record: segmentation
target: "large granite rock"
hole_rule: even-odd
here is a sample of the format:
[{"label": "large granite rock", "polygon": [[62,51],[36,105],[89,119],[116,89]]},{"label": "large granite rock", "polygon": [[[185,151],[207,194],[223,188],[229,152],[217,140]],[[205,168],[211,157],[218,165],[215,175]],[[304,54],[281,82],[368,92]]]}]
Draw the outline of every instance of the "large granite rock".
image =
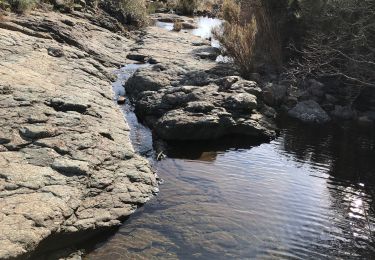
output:
[{"label": "large granite rock", "polygon": [[[245,81],[238,77],[227,77],[225,81],[229,85],[225,87],[220,80],[215,80],[209,84],[204,86],[158,86],[159,82],[156,75],[150,78],[155,79],[155,84],[142,84],[143,80],[138,80],[139,75],[142,75],[144,70],[151,70],[147,68],[139,72],[128,82],[127,87],[128,92],[135,100],[136,113],[149,125],[153,128],[158,136],[166,140],[196,140],[213,139],[228,135],[235,134],[250,135],[256,137],[269,138],[274,136],[274,126],[271,119],[264,116],[257,111],[258,106],[261,106],[256,95],[259,90],[255,82]],[[249,85],[249,89],[243,88],[236,88],[234,84]],[[231,81],[236,82],[232,84]]]},{"label": "large granite rock", "polygon": [[255,82],[244,80],[236,74],[231,65],[219,64],[209,59],[203,59],[195,54],[203,52],[210,48],[204,40],[190,34],[178,34],[161,28],[151,27],[143,37],[132,53],[133,57],[146,56],[155,60],[157,64],[144,67],[138,70],[126,83],[125,88],[135,105],[135,112],[147,125],[151,127],[160,138],[167,140],[194,140],[215,139],[223,136],[236,134],[253,136],[259,138],[271,138],[275,136],[275,126],[272,118],[260,113],[266,107],[262,100],[262,91]]},{"label": "large granite rock", "polygon": [[[124,60],[131,41],[122,36],[93,25],[86,20],[53,13],[35,13],[29,16],[7,17],[8,21],[0,23],[0,37],[0,234],[0,259],[9,259],[28,256],[41,242],[51,236],[96,230],[117,225],[151,197],[157,190],[155,177],[146,160],[135,154],[129,138],[129,128],[119,110],[113,102],[110,83],[112,66]],[[64,55],[50,55],[51,48],[63,50]],[[75,24],[74,28],[66,24],[67,19]]]},{"label": "large granite rock", "polygon": [[316,123],[320,124],[329,122],[331,119],[329,116],[321,107],[316,101],[312,100],[306,100],[308,101],[304,101],[297,103],[298,104],[287,113],[292,117],[300,120],[307,123]]}]

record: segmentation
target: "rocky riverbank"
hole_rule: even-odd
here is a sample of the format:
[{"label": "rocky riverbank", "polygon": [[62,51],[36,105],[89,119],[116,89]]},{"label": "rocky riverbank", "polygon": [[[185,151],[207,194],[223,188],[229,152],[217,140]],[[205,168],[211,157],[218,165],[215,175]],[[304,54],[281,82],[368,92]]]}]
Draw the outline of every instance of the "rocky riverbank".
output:
[{"label": "rocky riverbank", "polygon": [[[187,31],[175,32],[153,26],[148,29],[127,57],[142,62],[149,62],[150,66],[141,68],[129,80],[124,87],[135,105],[135,112],[140,119],[153,129],[157,136],[165,140],[199,140],[216,139],[228,135],[246,135],[258,138],[269,139],[275,136],[274,118],[275,114],[273,109],[264,104],[262,97],[262,91],[254,81],[247,81],[238,76],[232,65],[228,64],[220,64],[214,61],[220,52],[217,48],[211,47],[211,43]],[[179,23],[191,23],[188,18],[179,17]],[[158,17],[163,21],[167,21],[165,15]]]},{"label": "rocky riverbank", "polygon": [[[157,190],[155,176],[145,159],[135,154],[129,138],[129,128],[122,115],[112,100],[113,96],[110,83],[113,78],[111,72],[126,61],[126,56],[133,41],[125,37],[123,33],[115,33],[109,30],[117,31],[118,25],[109,17],[97,19],[89,14],[77,13],[69,16],[52,12],[34,12],[28,15],[19,16],[11,15],[4,17],[0,24],[0,169],[0,259],[8,259],[28,257],[30,252],[34,251],[41,242],[52,236],[79,233],[107,228],[118,224],[152,196]],[[104,25],[107,29],[97,25]]]},{"label": "rocky riverbank", "polygon": [[[52,12],[34,12],[23,16],[7,15],[0,23],[0,105],[2,113],[0,117],[0,199],[0,259],[28,258],[34,250],[43,251],[39,243],[47,244],[50,237],[56,240],[61,234],[65,239],[76,234],[85,234],[117,225],[157,192],[156,178],[147,161],[135,153],[130,140],[130,130],[123,116],[114,103],[110,85],[114,78],[112,71],[131,60],[150,64],[141,68],[126,82],[126,91],[135,106],[136,115],[153,130],[158,138],[165,140],[207,140],[229,135],[248,135],[257,139],[268,140],[276,135],[275,110],[265,104],[263,91],[255,82],[242,79],[230,64],[220,64],[214,61],[220,53],[210,42],[185,31],[175,32],[152,26],[127,38],[123,27],[108,15],[95,16],[88,13],[74,12],[69,15]],[[181,17],[187,29],[196,27],[193,19]],[[155,15],[154,19],[165,19],[164,15]]]}]

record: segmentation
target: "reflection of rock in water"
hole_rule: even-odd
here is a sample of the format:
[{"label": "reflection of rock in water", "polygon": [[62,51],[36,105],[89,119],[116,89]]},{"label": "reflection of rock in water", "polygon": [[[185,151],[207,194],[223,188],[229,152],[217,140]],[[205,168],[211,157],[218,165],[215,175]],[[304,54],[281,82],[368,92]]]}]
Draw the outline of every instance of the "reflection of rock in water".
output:
[{"label": "reflection of rock in water", "polygon": [[[165,182],[158,197],[126,222],[118,234],[88,255],[90,259],[101,259],[119,255],[129,258],[197,259],[312,258],[345,258],[349,256],[360,258],[369,258],[375,251],[371,244],[372,238],[368,228],[368,222],[373,229],[375,222],[374,213],[368,210],[372,202],[372,191],[371,182],[364,182],[364,188],[350,178],[344,179],[345,174],[330,175],[334,169],[334,164],[345,150],[338,153],[334,145],[335,139],[330,129],[316,129],[311,131],[300,124],[295,125],[284,121],[286,129],[282,131],[282,136],[275,141],[248,149],[225,149],[219,146],[202,149],[194,155],[198,160],[168,159],[156,163],[156,169]],[[187,158],[186,153],[180,153],[176,158]],[[355,160],[349,160],[350,167],[355,168]],[[178,145],[182,150],[186,150],[187,145]],[[356,134],[362,140],[372,140]],[[372,160],[366,163],[372,165]],[[335,134],[341,135],[335,130]]]},{"label": "reflection of rock in water", "polygon": [[[374,188],[370,184],[374,183],[370,171],[374,165],[374,135],[365,136],[347,129],[337,129],[329,127],[313,127],[284,121],[280,124],[285,127],[280,138],[268,144],[259,144],[245,138],[225,138],[208,142],[170,142],[166,148],[169,156],[177,159],[169,158],[160,162],[155,162],[155,167],[165,182],[161,187],[161,194],[138,213],[129,219],[117,234],[88,254],[87,259],[135,258],[140,259],[201,259],[306,258],[345,258],[349,257],[369,258],[375,251],[371,244],[372,238],[366,226],[374,226],[374,212],[369,212]],[[193,80],[199,75],[192,72]]]},{"label": "reflection of rock in water", "polygon": [[329,163],[330,167],[329,174],[334,177],[339,181],[347,181],[357,183],[363,182],[370,183],[375,183],[375,176],[373,172],[375,165],[375,137],[373,129],[359,129],[354,126],[316,126],[310,125],[306,127],[299,123],[288,121],[288,128],[283,133],[284,143],[283,141],[284,148],[287,152],[291,153],[302,162],[309,161],[324,165]]},{"label": "reflection of rock in water", "polygon": [[216,158],[217,152],[222,152],[226,151],[230,149],[249,149],[253,147],[261,144],[264,140],[259,140],[246,136],[230,136],[222,138],[216,140],[200,141],[178,142],[180,141],[170,142],[164,144],[166,151],[167,155],[172,158],[188,159],[199,160],[203,160],[214,161]]}]

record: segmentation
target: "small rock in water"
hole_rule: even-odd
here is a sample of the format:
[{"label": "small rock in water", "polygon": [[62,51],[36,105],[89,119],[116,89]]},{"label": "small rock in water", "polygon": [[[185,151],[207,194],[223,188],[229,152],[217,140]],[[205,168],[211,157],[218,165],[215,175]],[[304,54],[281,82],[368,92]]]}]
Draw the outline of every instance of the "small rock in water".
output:
[{"label": "small rock in water", "polygon": [[121,96],[117,99],[117,103],[120,104],[124,104],[126,100],[124,96]]}]

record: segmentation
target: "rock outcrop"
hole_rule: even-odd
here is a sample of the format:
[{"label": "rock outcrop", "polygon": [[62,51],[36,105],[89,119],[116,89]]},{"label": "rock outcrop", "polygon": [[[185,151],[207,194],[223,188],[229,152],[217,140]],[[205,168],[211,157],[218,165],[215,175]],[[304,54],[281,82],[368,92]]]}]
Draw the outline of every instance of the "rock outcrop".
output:
[{"label": "rock outcrop", "polygon": [[[150,27],[129,57],[134,57],[139,61],[152,61],[152,65],[141,68],[128,81],[125,86],[127,92],[135,104],[135,112],[146,124],[152,128],[159,137],[166,140],[191,140],[214,139],[227,135],[239,134],[253,136],[259,138],[272,138],[275,134],[275,127],[273,123],[273,115],[266,116],[261,112],[267,108],[262,99],[261,91],[256,82],[244,80],[238,76],[231,66],[227,64],[219,64],[214,61],[219,54],[216,48],[206,44],[208,42],[188,33],[178,33],[155,27]],[[202,58],[202,54],[210,53],[210,58]]]},{"label": "rock outcrop", "polygon": [[146,202],[157,190],[155,177],[146,160],[134,153],[129,136],[129,128],[112,99],[110,80],[112,79],[111,72],[115,66],[125,62],[128,46],[133,42],[124,37],[92,24],[86,19],[54,13],[33,13],[27,16],[5,17],[6,21],[0,21],[0,223],[0,259],[8,259],[25,256],[36,248],[40,242],[52,235],[92,230],[118,225],[122,219],[134,212],[138,206]]}]

